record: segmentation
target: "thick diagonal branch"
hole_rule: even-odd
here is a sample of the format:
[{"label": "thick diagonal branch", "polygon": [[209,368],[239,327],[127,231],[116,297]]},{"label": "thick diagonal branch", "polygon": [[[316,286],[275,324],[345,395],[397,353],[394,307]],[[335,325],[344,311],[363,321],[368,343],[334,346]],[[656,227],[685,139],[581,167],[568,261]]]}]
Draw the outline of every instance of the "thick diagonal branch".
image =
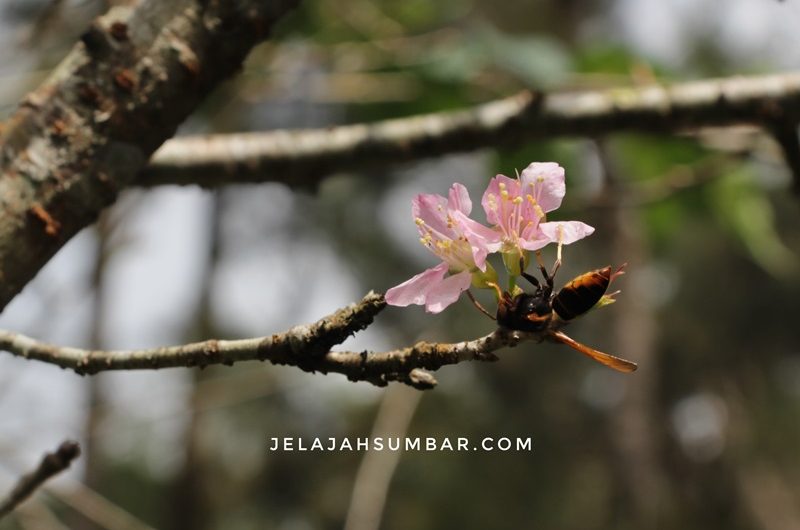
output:
[{"label": "thick diagonal branch", "polygon": [[0,311],[72,235],[95,219],[100,210],[112,202],[118,191],[131,183],[153,153],[218,83],[236,72],[250,49],[267,35],[274,22],[299,0],[176,0],[168,3],[151,0],[138,3],[138,8],[116,7],[93,23],[79,42],[41,86],[29,94],[4,126],[0,144]]},{"label": "thick diagonal branch", "polygon": [[342,343],[350,335],[370,325],[375,317],[386,305],[383,295],[370,293],[358,303],[348,306],[310,325],[294,327],[286,332],[263,337],[235,340],[211,340],[183,345],[141,350],[119,351],[100,351],[50,345],[20,334],[0,330],[0,348],[20,357],[42,361],[83,374],[112,370],[153,369],[228,364],[251,360],[269,361],[275,364],[295,366],[307,372],[340,373],[355,381],[367,381],[383,387],[390,381],[400,381],[420,389],[430,388],[436,384],[435,378],[423,370],[437,370],[443,366],[471,360],[493,361],[497,359],[492,352],[505,346],[512,346],[526,338],[541,338],[503,330],[499,330],[478,339],[451,344],[423,342],[405,348],[383,352],[330,351],[330,347]]},{"label": "thick diagonal branch", "polygon": [[69,467],[72,461],[80,455],[80,447],[75,441],[65,441],[52,453],[48,453],[44,456],[39,465],[35,470],[21,477],[12,490],[5,499],[0,500],[0,519],[11,512],[46,481],[53,476],[63,471]]},{"label": "thick diagonal branch", "polygon": [[532,139],[562,136],[593,136],[622,131],[664,132],[707,126],[750,124],[769,127],[777,117],[785,123],[796,124],[800,118],[800,72],[756,77],[735,77],[662,86],[656,85],[578,92],[543,94],[527,92],[460,111],[440,112],[367,124],[350,125],[316,130],[289,130],[179,138],[167,142],[138,177],[137,184],[148,186],[163,184],[197,184],[210,187],[238,182],[278,181],[294,186],[314,186],[331,173],[412,160],[480,148],[516,145]]}]

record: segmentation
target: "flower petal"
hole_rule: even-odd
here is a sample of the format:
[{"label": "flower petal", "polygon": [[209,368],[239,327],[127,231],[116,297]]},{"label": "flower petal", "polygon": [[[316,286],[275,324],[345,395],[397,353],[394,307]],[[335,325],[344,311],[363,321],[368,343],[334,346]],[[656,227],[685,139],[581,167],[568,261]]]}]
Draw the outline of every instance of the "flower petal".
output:
[{"label": "flower petal", "polygon": [[442,262],[438,266],[428,269],[406,281],[388,290],[385,295],[386,302],[390,305],[404,307],[412,304],[421,305],[425,304],[429,292],[442,282],[444,276],[448,270],[448,263]]},{"label": "flower petal", "polygon": [[454,183],[449,192],[449,196],[448,205],[451,210],[455,210],[463,213],[467,215],[471,212],[472,204],[468,191],[465,186],[459,183]]},{"label": "flower petal", "polygon": [[430,313],[439,313],[457,300],[461,293],[469,288],[471,284],[471,275],[469,271],[464,271],[457,274],[449,276],[429,290],[426,299],[426,311]]},{"label": "flower petal", "polygon": [[485,264],[486,256],[490,253],[499,250],[502,244],[500,234],[496,231],[470,218],[462,212],[453,212],[453,218],[458,223],[459,229],[471,246],[474,263],[481,271],[485,271]]},{"label": "flower petal", "polygon": [[553,241],[549,237],[539,232],[537,238],[527,239],[520,239],[520,245],[523,249],[527,250],[532,251],[538,250],[544,247]]},{"label": "flower petal", "polygon": [[447,199],[437,194],[418,194],[412,201],[412,214],[415,220],[420,218],[431,228],[437,232],[452,239],[452,230],[448,227],[447,218],[448,211],[447,206]]},{"label": "flower petal", "polygon": [[566,245],[572,243],[592,234],[596,230],[592,227],[580,221],[559,221],[553,222],[540,223],[539,228],[540,232],[546,236],[549,241]]},{"label": "flower petal", "polygon": [[508,221],[508,212],[501,212],[501,188],[500,184],[503,184],[510,197],[514,197],[519,195],[520,184],[518,180],[510,178],[501,174],[497,174],[490,182],[482,197],[481,202],[487,217],[487,221],[491,224],[500,224]]},{"label": "flower petal", "polygon": [[562,200],[565,195],[565,173],[563,168],[556,163],[552,162],[539,163],[535,161],[522,171],[520,177],[525,195],[530,193],[545,212],[547,212],[557,209],[561,204]]}]

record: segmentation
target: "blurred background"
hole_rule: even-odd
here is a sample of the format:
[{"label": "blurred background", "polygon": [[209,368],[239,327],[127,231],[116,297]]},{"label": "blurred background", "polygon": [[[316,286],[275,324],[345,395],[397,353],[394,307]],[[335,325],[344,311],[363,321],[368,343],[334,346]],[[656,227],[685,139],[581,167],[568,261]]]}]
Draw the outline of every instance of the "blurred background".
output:
[{"label": "blurred background", "polygon": [[[410,213],[410,199],[419,192],[444,194],[455,180],[469,187],[482,221],[478,200],[490,176],[522,169],[532,161],[556,161],[567,169],[567,197],[554,219],[579,219],[598,228],[593,237],[566,249],[560,282],[589,269],[629,262],[618,303],[570,326],[573,338],[640,363],[635,375],[619,375],[557,344],[528,344],[500,352],[500,363],[464,363],[439,370],[436,390],[420,393],[395,384],[387,389],[260,363],[192,370],[103,374],[86,379],[54,367],[0,354],[0,493],[67,436],[80,440],[85,453],[72,470],[53,480],[0,528],[333,529],[484,528],[493,520],[505,527],[800,529],[800,351],[797,322],[800,293],[800,208],[775,142],[756,129],[738,127],[677,136],[620,134],[599,138],[557,138],[352,174],[331,175],[314,194],[275,184],[232,186],[212,192],[189,186],[127,191],[97,224],[73,239],[0,316],[0,326],[63,345],[134,349],[200,339],[262,336],[319,318],[373,290],[383,291],[437,262],[419,244]],[[326,126],[465,107],[526,89],[577,90],[790,70],[800,68],[800,4],[792,0],[611,0],[469,1],[308,0],[277,29],[275,40],[256,49],[239,76],[216,91],[179,134]],[[56,66],[91,20],[110,3],[90,0],[1,0],[0,5],[0,121]],[[362,437],[371,435],[531,437],[531,452],[270,452],[270,437]],[[386,309],[372,327],[345,343],[344,348],[382,350],[424,339],[459,341],[489,333],[493,323],[464,301],[433,317],[418,307]]]}]

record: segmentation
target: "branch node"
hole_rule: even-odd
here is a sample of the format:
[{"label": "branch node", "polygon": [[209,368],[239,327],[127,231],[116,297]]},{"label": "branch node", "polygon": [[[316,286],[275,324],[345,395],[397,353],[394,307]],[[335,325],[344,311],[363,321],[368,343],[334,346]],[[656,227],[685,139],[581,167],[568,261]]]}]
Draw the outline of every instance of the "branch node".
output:
[{"label": "branch node", "polygon": [[424,370],[415,368],[411,370],[408,374],[405,382],[411,386],[419,390],[428,390],[434,388],[438,383],[433,374]]}]

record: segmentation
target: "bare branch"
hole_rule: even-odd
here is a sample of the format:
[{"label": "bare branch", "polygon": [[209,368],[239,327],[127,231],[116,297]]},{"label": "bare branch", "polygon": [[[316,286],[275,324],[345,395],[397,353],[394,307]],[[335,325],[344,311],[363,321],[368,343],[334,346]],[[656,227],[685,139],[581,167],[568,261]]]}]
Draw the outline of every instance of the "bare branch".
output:
[{"label": "bare branch", "polygon": [[202,367],[213,364],[230,364],[246,360],[270,360],[275,363],[297,365],[322,359],[332,346],[343,342],[349,335],[368,326],[376,314],[387,305],[382,295],[370,292],[357,304],[352,304],[310,325],[296,326],[284,333],[264,337],[236,340],[209,340],[184,345],[141,350],[119,351],[90,350],[49,345],[23,335],[5,331],[0,332],[0,347],[16,355],[55,364],[63,368],[71,369],[80,374],[93,374],[101,371],[116,370],[152,369],[176,367],[198,366]]},{"label": "bare branch", "polygon": [[9,514],[47,480],[53,476],[68,468],[73,460],[80,455],[80,448],[76,441],[65,441],[52,453],[48,453],[44,456],[36,470],[21,477],[15,486],[5,499],[0,501],[0,519]]},{"label": "bare branch", "polygon": [[295,366],[307,372],[341,373],[353,381],[367,381],[383,387],[390,381],[399,381],[419,389],[429,389],[436,385],[436,380],[426,370],[437,370],[443,366],[471,360],[494,361],[498,359],[492,352],[506,346],[514,346],[522,340],[543,338],[539,335],[499,329],[478,339],[456,343],[441,343],[421,342],[409,347],[383,352],[330,351],[331,346],[344,342],[349,335],[370,325],[375,317],[386,305],[383,295],[370,292],[359,303],[350,305],[310,325],[297,326],[283,333],[263,337],[235,340],[211,340],[183,345],[140,350],[118,351],[89,350],[46,344],[26,336],[7,331],[0,331],[0,348],[17,356],[53,364],[80,374],[90,374],[112,370],[154,369],[230,364],[251,360],[269,361],[274,364]]},{"label": "bare branch", "polygon": [[95,219],[101,209],[113,202],[118,191],[131,183],[152,154],[218,83],[235,73],[252,46],[264,39],[274,23],[299,0],[207,2],[203,0],[176,0],[172,2],[146,1],[133,8],[127,5],[115,7],[91,24],[80,41],[40,87],[28,95],[5,125],[0,136],[0,194],[3,198],[3,214],[0,218],[0,310],[71,236]]},{"label": "bare branch", "polygon": [[274,181],[296,186],[314,186],[331,173],[412,160],[455,152],[498,146],[511,146],[536,138],[563,136],[593,136],[627,130],[662,132],[710,126],[749,124],[768,126],[778,117],[786,123],[797,123],[800,118],[800,72],[756,77],[735,77],[662,86],[658,85],[606,89],[597,91],[544,94],[526,92],[464,110],[428,114],[367,124],[350,125],[316,130],[287,130],[180,138],[169,141],[156,152],[150,164],[139,176],[136,183],[145,186],[165,184],[196,184],[212,187],[229,183]]}]

